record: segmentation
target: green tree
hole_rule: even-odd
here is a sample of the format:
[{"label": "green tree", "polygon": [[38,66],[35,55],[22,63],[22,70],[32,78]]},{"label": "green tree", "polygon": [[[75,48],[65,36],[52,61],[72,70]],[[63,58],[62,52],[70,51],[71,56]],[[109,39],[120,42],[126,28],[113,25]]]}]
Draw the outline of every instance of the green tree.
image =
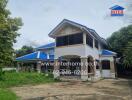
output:
[{"label": "green tree", "polygon": [[129,25],[129,26],[121,28],[119,31],[113,33],[110,38],[107,39],[108,43],[109,43],[112,50],[118,53],[118,56],[124,56],[124,60],[123,63],[127,66],[131,66],[132,64],[132,25]]},{"label": "green tree", "polygon": [[24,45],[21,49],[17,50],[16,51],[16,57],[19,57],[33,52],[34,50],[32,46],[28,46]]},{"label": "green tree", "polygon": [[10,11],[6,8],[7,6],[8,1],[6,0],[0,0],[0,67],[4,66],[9,65],[12,63],[13,59],[14,50],[13,48],[13,44],[16,43],[16,37],[19,36],[18,31],[22,25],[22,23],[21,18],[13,18],[9,15],[11,15]]},{"label": "green tree", "polygon": [[124,64],[127,66],[132,66],[132,41],[128,42],[128,43],[126,47],[125,46],[125,51],[123,52],[125,57],[124,58]]}]

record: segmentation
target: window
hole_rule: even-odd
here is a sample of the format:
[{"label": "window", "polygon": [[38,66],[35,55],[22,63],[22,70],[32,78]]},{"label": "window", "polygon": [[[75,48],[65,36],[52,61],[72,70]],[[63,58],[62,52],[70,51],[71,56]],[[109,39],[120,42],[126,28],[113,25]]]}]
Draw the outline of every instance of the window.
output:
[{"label": "window", "polygon": [[56,46],[63,46],[68,45],[68,36],[63,36],[61,37],[57,37],[56,42]]},{"label": "window", "polygon": [[93,40],[92,35],[91,37],[88,33],[86,36],[86,44],[87,44],[91,47],[93,48]]},{"label": "window", "polygon": [[110,69],[110,61],[108,60],[103,60],[102,63],[102,69]]},{"label": "window", "polygon": [[64,46],[68,45],[81,44],[83,43],[83,34],[82,33],[79,33],[75,34],[66,36],[58,37],[56,39],[56,46]]},{"label": "window", "polygon": [[95,38],[95,46],[98,50],[98,42]]},{"label": "window", "polygon": [[78,33],[78,34],[69,35],[69,45],[79,44],[83,43],[83,34],[82,33]]}]

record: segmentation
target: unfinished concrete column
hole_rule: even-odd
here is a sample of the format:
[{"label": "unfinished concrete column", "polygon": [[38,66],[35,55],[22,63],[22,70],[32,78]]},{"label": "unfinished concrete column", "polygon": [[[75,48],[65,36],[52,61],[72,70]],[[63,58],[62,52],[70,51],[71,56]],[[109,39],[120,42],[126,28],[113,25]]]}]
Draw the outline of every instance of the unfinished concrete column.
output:
[{"label": "unfinished concrete column", "polygon": [[37,72],[40,73],[41,73],[41,61],[38,61],[37,64]]},{"label": "unfinished concrete column", "polygon": [[20,69],[20,64],[21,63],[17,62],[17,68],[16,72],[19,72],[21,68]]},{"label": "unfinished concrete column", "polygon": [[94,58],[93,65],[94,68],[92,69],[94,69],[93,76],[94,77],[95,79],[97,74],[96,71],[97,73],[96,68],[96,60]]},{"label": "unfinished concrete column", "polygon": [[93,66],[94,68],[93,67],[94,71],[94,76],[96,76],[96,60],[93,61]]},{"label": "unfinished concrete column", "polygon": [[112,78],[115,78],[115,66],[114,61],[110,61],[110,65],[111,75]]},{"label": "unfinished concrete column", "polygon": [[54,62],[54,68],[53,75],[54,73],[54,78],[58,78],[60,75],[60,70],[59,72],[60,68],[60,67],[58,59],[55,59]]},{"label": "unfinished concrete column", "polygon": [[101,77],[103,77],[102,72],[102,62],[103,61],[99,60],[99,66]]},{"label": "unfinished concrete column", "polygon": [[[101,70],[100,61],[95,59],[94,62],[94,67],[93,65],[94,69],[94,74],[95,72],[94,77],[94,81],[96,81],[100,79],[101,77]],[[97,67],[98,65],[98,69]]]},{"label": "unfinished concrete column", "polygon": [[24,72],[25,70],[23,64],[23,62],[21,62],[21,71]]},{"label": "unfinished concrete column", "polygon": [[88,68],[87,57],[82,57],[81,60],[81,79],[85,81],[88,80]]}]

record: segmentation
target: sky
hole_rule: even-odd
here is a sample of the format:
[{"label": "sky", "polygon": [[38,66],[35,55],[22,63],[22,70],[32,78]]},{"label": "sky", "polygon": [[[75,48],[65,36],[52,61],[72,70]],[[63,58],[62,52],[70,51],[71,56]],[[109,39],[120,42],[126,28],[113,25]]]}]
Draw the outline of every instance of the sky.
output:
[{"label": "sky", "polygon": [[[132,10],[128,9],[129,5],[128,0],[9,0],[7,8],[10,9],[12,18],[13,17],[21,17],[24,24],[19,31],[20,35],[21,36],[17,38],[17,43],[14,44],[14,48],[17,49],[21,48],[24,45],[30,45],[35,47],[49,43],[54,41],[54,39],[50,38],[48,35],[50,31],[55,28],[55,26],[59,24],[63,19],[68,19],[87,26],[88,27],[93,29],[102,37],[106,39],[107,38],[114,32],[119,30],[120,28],[128,25],[132,23],[127,18],[131,18]],[[119,5],[125,8],[124,15],[123,17],[114,17],[110,16],[110,7],[115,6],[115,5]]]}]

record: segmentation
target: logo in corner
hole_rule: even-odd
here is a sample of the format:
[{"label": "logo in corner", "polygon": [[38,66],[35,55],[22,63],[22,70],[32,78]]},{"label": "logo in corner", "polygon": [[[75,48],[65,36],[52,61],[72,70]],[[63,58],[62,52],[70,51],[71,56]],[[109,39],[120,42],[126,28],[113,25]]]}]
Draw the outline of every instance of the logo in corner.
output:
[{"label": "logo in corner", "polygon": [[118,5],[116,5],[110,8],[111,10],[111,16],[124,16],[124,11],[122,10],[126,9]]}]

